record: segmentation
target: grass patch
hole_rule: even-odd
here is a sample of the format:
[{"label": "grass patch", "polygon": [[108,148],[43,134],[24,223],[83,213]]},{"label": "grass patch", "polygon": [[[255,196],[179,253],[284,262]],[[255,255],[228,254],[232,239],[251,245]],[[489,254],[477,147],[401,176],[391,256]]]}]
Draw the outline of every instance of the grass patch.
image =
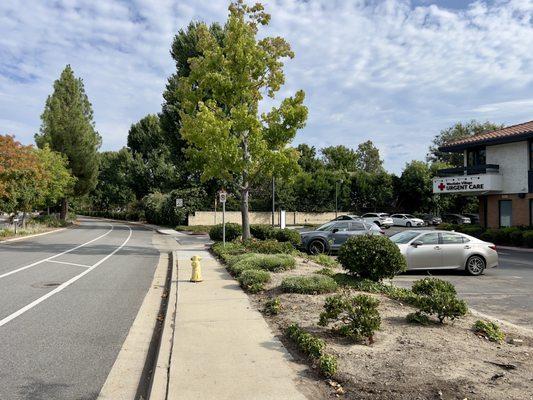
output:
[{"label": "grass patch", "polygon": [[284,278],[281,285],[282,290],[287,293],[312,294],[330,293],[336,291],[338,286],[333,278],[323,275],[318,275],[299,276],[293,276]]}]

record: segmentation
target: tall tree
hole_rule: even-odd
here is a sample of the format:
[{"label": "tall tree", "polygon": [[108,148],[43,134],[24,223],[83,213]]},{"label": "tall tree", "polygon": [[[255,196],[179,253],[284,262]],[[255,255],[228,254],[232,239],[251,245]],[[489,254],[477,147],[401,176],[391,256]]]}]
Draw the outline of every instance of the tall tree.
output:
[{"label": "tall tree", "polygon": [[297,153],[287,146],[295,136],[297,130],[304,126],[307,116],[307,108],[303,105],[304,93],[299,91],[292,97],[284,99],[278,108],[272,108],[270,112],[258,116],[258,107],[264,93],[273,98],[284,82],[283,58],[294,56],[288,43],[281,37],[257,39],[258,26],[268,24],[270,17],[259,3],[251,7],[238,0],[229,6],[229,16],[223,31],[223,39],[221,44],[205,24],[200,24],[198,28],[198,40],[199,56],[189,59],[190,67],[189,76],[180,78],[178,84],[180,101],[181,135],[190,145],[186,153],[202,170],[202,179],[220,178],[239,186],[244,240],[250,238],[249,215],[248,216],[250,186],[269,175],[287,176],[298,170]]},{"label": "tall tree", "polygon": [[[47,98],[44,111],[41,117],[42,123],[40,129],[40,133],[35,135],[35,140],[39,148],[43,148],[46,144],[53,150],[63,154],[67,157],[69,169],[77,180],[73,192],[77,197],[89,193],[96,185],[98,170],[98,156],[97,151],[101,144],[101,139],[94,126],[92,106],[87,97],[81,78],[76,78],[71,67],[67,65],[60,75],[59,79],[55,81],[53,93]],[[61,218],[65,220],[68,210],[68,195],[62,199]]]},{"label": "tall tree", "polygon": [[360,170],[371,173],[372,172],[376,173],[383,170],[383,160],[381,160],[378,148],[376,148],[372,141],[370,140],[359,144],[356,152],[357,160],[357,168]]},{"label": "tall tree", "polygon": [[326,167],[331,170],[335,170],[349,172],[353,172],[357,170],[358,166],[358,156],[355,151],[347,147],[342,145],[336,146],[331,146],[321,149],[322,154],[324,163]]},{"label": "tall tree", "polygon": [[455,124],[449,128],[442,130],[439,134],[435,136],[429,149],[426,159],[429,162],[436,162],[436,161],[448,164],[455,167],[460,167],[464,165],[463,153],[449,153],[440,151],[439,147],[456,140],[491,131],[503,128],[503,125],[495,124],[487,121],[483,123],[473,120],[464,124],[460,122]]}]

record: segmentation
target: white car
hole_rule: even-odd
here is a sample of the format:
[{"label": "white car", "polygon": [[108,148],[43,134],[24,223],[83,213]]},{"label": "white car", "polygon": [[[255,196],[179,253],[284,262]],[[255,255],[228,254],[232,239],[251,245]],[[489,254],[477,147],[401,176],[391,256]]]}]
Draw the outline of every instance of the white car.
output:
[{"label": "white car", "polygon": [[413,215],[407,214],[395,214],[391,216],[391,217],[395,226],[416,227],[418,227],[425,226],[425,222],[422,219],[414,217]]},{"label": "white car", "polygon": [[387,229],[394,225],[393,219],[388,215],[390,214],[382,213],[366,213],[361,217],[365,222],[374,223],[378,226],[382,227]]}]

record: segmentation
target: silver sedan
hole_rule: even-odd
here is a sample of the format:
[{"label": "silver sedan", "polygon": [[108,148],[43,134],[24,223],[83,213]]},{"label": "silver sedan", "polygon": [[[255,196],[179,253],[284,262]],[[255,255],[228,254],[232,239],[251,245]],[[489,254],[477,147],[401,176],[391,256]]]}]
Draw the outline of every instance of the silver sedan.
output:
[{"label": "silver sedan", "polygon": [[432,230],[418,231],[408,230],[395,234],[389,238],[397,244],[402,254],[406,258],[409,270],[424,269],[457,269],[464,270],[471,275],[481,275],[486,268],[496,267],[498,263],[498,255],[494,244],[486,242],[465,234],[450,231]]}]

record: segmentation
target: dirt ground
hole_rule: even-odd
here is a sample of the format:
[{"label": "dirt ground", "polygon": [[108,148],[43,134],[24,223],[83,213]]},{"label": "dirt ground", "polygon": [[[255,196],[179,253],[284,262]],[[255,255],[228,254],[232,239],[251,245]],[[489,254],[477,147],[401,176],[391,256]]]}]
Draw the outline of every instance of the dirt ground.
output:
[{"label": "dirt ground", "polygon": [[[296,270],[272,274],[272,281],[264,292],[250,296],[255,307],[262,310],[267,299],[271,297],[280,297],[284,309],[276,316],[264,316],[274,332],[278,336],[299,363],[310,364],[285,337],[283,333],[286,327],[292,323],[297,323],[306,330],[325,340],[327,344],[326,352],[338,356],[338,372],[333,382],[321,378],[311,366],[303,372],[299,369],[304,393],[312,399],[329,399],[333,398],[398,400],[433,399],[504,400],[533,399],[533,336],[526,331],[503,327],[506,337],[506,342],[498,344],[477,336],[470,330],[477,318],[470,314],[458,320],[441,325],[436,323],[428,326],[413,325],[406,322],[405,316],[415,309],[381,295],[371,294],[380,300],[381,329],[375,336],[374,345],[354,344],[331,333],[329,329],[318,326],[317,322],[327,295],[311,295],[285,294],[280,291],[279,286],[284,276],[309,274],[323,267],[300,259]],[[515,369],[507,369],[493,363],[513,365]]]}]

